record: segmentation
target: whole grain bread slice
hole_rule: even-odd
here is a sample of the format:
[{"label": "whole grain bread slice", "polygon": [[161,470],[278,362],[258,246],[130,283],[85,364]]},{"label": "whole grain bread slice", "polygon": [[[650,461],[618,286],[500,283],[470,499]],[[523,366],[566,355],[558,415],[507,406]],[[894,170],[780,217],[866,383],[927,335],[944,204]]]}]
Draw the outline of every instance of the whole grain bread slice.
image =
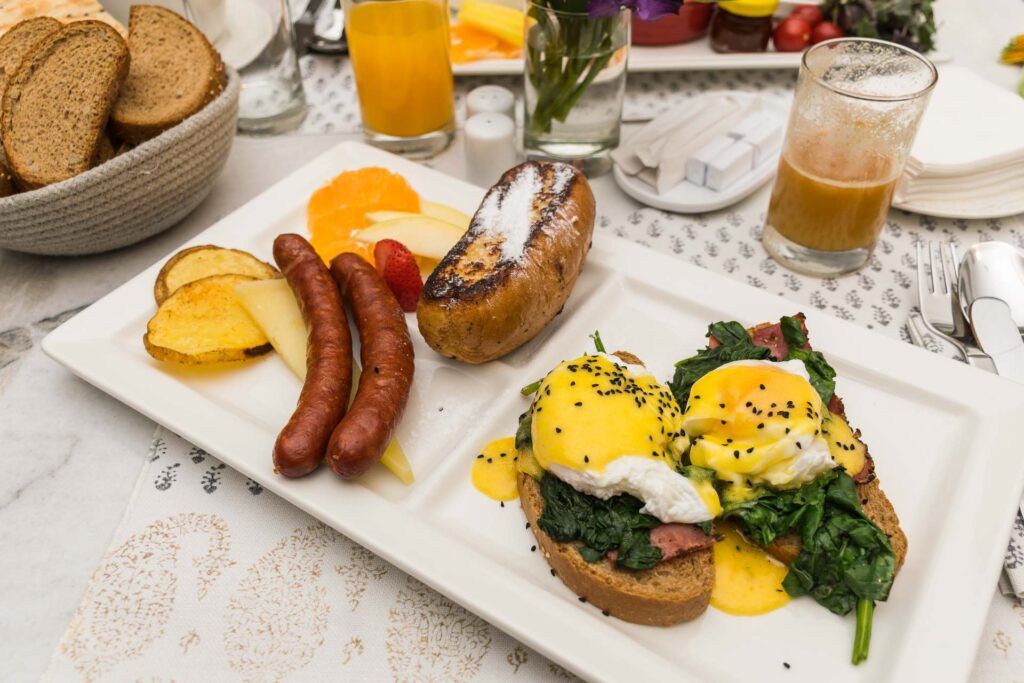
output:
[{"label": "whole grain bread slice", "polygon": [[555,541],[538,527],[537,522],[544,505],[539,483],[531,476],[520,473],[517,480],[521,505],[545,558],[557,575],[570,589],[596,607],[622,620],[645,625],[666,626],[695,619],[707,610],[714,581],[713,549],[697,550],[658,564],[648,570],[632,570],[618,567],[606,558],[590,564],[579,553],[579,542],[567,543]]},{"label": "whole grain bread slice", "polygon": [[24,58],[38,43],[51,34],[61,29],[62,24],[55,19],[48,17],[36,17],[18,23],[0,37],[0,97],[5,90],[8,80],[17,70]]},{"label": "whole grain bread slice", "polygon": [[111,114],[111,127],[116,136],[129,143],[138,144],[174,126],[200,110],[219,95],[227,82],[224,65],[218,53],[198,29],[179,15],[162,7],[146,5],[133,5],[130,13],[128,41],[132,57],[130,73]]},{"label": "whole grain bread slice", "polygon": [[87,20],[70,24],[44,38],[26,57],[9,82],[0,107],[0,133],[10,169],[21,189],[34,189],[70,178],[91,167],[113,103],[129,69],[128,45],[116,30],[102,22]]}]

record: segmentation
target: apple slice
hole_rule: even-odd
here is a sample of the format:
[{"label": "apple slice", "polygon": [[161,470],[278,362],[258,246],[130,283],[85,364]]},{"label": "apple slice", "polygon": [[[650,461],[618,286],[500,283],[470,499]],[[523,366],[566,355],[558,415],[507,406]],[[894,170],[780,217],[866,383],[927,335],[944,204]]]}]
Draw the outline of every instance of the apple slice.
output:
[{"label": "apple slice", "polygon": [[[284,278],[239,283],[234,289],[242,305],[267,337],[286,365],[302,382],[306,378],[307,330],[294,294]],[[412,484],[414,478],[412,468],[397,439],[392,438],[381,459],[380,463],[406,485]],[[359,369],[358,363],[354,363],[352,389],[353,395],[358,385]]]},{"label": "apple slice", "polygon": [[242,305],[259,328],[261,328],[273,347],[288,367],[303,382],[306,376],[306,358],[307,330],[300,309],[293,293],[286,280],[282,278],[275,279],[257,280],[240,283],[235,286],[235,292]]},{"label": "apple slice", "polygon": [[406,218],[420,216],[424,214],[399,211],[374,211],[365,214],[366,219],[372,224],[384,222],[401,218]]},{"label": "apple slice", "polygon": [[449,206],[429,201],[421,201],[421,212],[425,215],[439,219],[460,227],[465,231],[469,228],[471,220],[469,216],[462,212]]},{"label": "apple slice", "polygon": [[392,239],[404,244],[414,255],[440,260],[448,253],[465,232],[463,229],[441,220],[422,215],[394,219],[378,223],[353,233],[352,238],[360,242],[372,244],[384,239]]}]

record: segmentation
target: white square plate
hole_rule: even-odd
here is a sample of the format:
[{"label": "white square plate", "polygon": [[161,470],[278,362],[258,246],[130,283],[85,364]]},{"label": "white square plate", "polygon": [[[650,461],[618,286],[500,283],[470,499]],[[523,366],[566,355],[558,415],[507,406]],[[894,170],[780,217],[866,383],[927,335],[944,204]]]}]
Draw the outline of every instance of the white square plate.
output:
[{"label": "white square plate", "polygon": [[[886,491],[900,515],[910,543],[908,559],[887,602],[876,609],[871,659],[859,668],[849,665],[854,619],[837,617],[805,598],[761,618],[735,618],[712,609],[697,621],[668,628],[642,627],[605,617],[552,578],[516,505],[501,507],[474,491],[468,473],[477,449],[492,438],[512,434],[525,403],[518,390],[559,362],[589,349],[587,334],[598,328],[607,344],[639,354],[660,377],[669,378],[673,362],[702,347],[708,322],[732,318],[749,325],[796,312],[795,304],[603,233],[596,237],[582,275],[563,313],[537,338],[505,359],[481,366],[462,365],[439,357],[424,344],[410,315],[417,358],[413,395],[398,434],[416,473],[416,484],[406,488],[379,468],[358,483],[344,483],[324,469],[306,479],[290,480],[274,475],[269,454],[277,433],[290,414],[301,387],[275,355],[225,370],[183,370],[150,359],[140,341],[153,308],[152,285],[161,263],[157,263],[47,336],[43,349],[71,370],[575,672],[594,681],[743,680],[905,681],[962,679],[967,676],[1000,567],[1009,527],[1024,482],[1019,423],[1024,407],[1024,388],[813,311],[807,314],[811,337],[840,373],[839,389],[854,424],[864,431]],[[422,196],[473,213],[484,191],[416,164],[352,142],[325,153],[189,242],[242,248],[270,261],[272,238],[285,231],[304,232],[306,201],[313,190],[342,170],[378,164],[403,174]]]}]

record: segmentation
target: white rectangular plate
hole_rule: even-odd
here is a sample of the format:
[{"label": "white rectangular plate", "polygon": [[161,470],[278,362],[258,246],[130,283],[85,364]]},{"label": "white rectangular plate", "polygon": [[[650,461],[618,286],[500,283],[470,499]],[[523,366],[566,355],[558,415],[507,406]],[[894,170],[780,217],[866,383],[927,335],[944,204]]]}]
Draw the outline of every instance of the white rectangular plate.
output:
[{"label": "white rectangular plate", "polygon": [[[715,70],[740,70],[798,69],[803,52],[783,52],[739,53],[725,54],[713,52],[706,38],[687,43],[664,46],[631,46],[627,68],[630,73]],[[515,75],[523,73],[523,59],[507,59],[503,60],[485,60],[453,65],[454,76]],[[949,61],[949,56],[942,53],[933,52],[927,55],[935,63]]]},{"label": "white rectangular plate", "polygon": [[[909,555],[888,602],[876,609],[871,659],[859,668],[848,664],[855,620],[834,615],[805,598],[764,617],[738,619],[712,609],[697,621],[668,628],[642,627],[603,617],[551,576],[516,505],[501,507],[473,490],[468,473],[479,446],[494,438],[512,434],[525,403],[518,390],[562,360],[589,350],[587,334],[598,328],[609,347],[638,353],[660,377],[669,378],[673,362],[702,347],[708,322],[732,318],[749,325],[796,312],[795,304],[617,238],[600,233],[565,311],[536,339],[504,359],[477,367],[441,359],[424,344],[410,315],[417,358],[413,395],[398,434],[416,473],[416,484],[406,488],[379,468],[358,483],[344,483],[325,470],[302,480],[287,480],[272,473],[270,447],[298,397],[299,384],[275,355],[223,370],[185,370],[150,359],[140,341],[154,307],[152,288],[159,262],[66,323],[43,340],[43,349],[68,368],[561,664],[593,681],[754,680],[906,681],[964,679],[968,674],[1000,567],[1008,530],[1024,481],[1018,424],[1024,408],[1024,388],[813,311],[807,313],[812,339],[839,371],[839,389],[853,423],[864,431],[882,481],[909,537]],[[358,144],[344,143],[322,155],[189,242],[242,248],[270,261],[272,238],[285,231],[304,232],[306,203],[311,191],[341,171],[377,164],[403,174],[422,196],[473,213],[484,191],[419,165]]]}]

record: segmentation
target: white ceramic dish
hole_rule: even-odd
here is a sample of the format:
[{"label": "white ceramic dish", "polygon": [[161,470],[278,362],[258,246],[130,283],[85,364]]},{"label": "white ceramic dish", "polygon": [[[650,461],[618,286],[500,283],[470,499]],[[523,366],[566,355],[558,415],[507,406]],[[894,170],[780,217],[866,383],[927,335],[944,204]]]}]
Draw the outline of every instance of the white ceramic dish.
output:
[{"label": "white ceramic dish", "polygon": [[947,201],[938,200],[932,201],[901,201],[894,198],[893,207],[913,213],[943,218],[971,220],[994,218],[1002,218],[1024,213],[1024,193],[1006,196],[991,202],[952,199]]},{"label": "white ceramic dish", "polygon": [[[644,204],[667,211],[686,214],[708,212],[731,205],[747,197],[773,177],[778,164],[780,149],[764,159],[748,173],[721,191],[715,191],[684,180],[666,193],[660,195],[654,188],[637,177],[628,175],[616,163],[613,174],[616,183],[627,195]],[[775,117],[784,131],[788,117],[790,101],[761,95],[765,112]],[[737,92],[736,96],[745,95]]]},{"label": "white ceramic dish", "polygon": [[[688,43],[665,46],[631,46],[627,70],[632,73],[675,71],[798,69],[802,55],[798,52],[776,52],[724,54],[713,52],[705,37]],[[462,64],[453,65],[453,73],[458,76],[521,75],[523,71],[523,61],[519,59],[483,60]],[[949,61],[949,56],[938,52],[928,54],[929,59],[937,63]]]},{"label": "white ceramic dish", "polygon": [[[642,627],[603,617],[551,576],[516,505],[500,507],[471,488],[468,470],[480,444],[512,432],[525,403],[517,388],[542,375],[558,361],[589,349],[587,334],[599,328],[607,344],[639,353],[659,376],[668,376],[673,362],[702,345],[707,322],[726,318],[755,323],[795,312],[796,304],[625,241],[600,233],[564,312],[536,339],[503,360],[480,366],[461,365],[435,355],[414,332],[417,367],[412,397],[398,435],[416,471],[417,483],[407,488],[379,468],[357,484],[343,483],[327,470],[297,481],[272,474],[270,448],[301,387],[276,356],[223,370],[188,371],[156,362],[145,353],[140,340],[153,308],[152,285],[161,261],[49,334],[43,350],[83,378],[155,420],[581,676],[593,681],[776,680],[882,681],[963,680],[968,674],[1002,561],[1008,530],[1024,484],[1024,459],[1020,458],[1019,417],[1024,409],[1024,388],[814,311],[807,315],[815,346],[826,353],[840,374],[839,388],[854,424],[865,430],[881,479],[910,539],[910,553],[888,603],[876,609],[870,661],[858,668],[848,664],[855,620],[839,618],[805,598],[761,618],[735,618],[712,609],[697,621],[670,628]],[[344,143],[316,159],[192,240],[251,250],[259,258],[270,259],[272,239],[280,232],[302,230],[308,194],[341,170],[379,164],[402,173],[423,196],[472,212],[484,191],[408,161],[353,143]]]}]

